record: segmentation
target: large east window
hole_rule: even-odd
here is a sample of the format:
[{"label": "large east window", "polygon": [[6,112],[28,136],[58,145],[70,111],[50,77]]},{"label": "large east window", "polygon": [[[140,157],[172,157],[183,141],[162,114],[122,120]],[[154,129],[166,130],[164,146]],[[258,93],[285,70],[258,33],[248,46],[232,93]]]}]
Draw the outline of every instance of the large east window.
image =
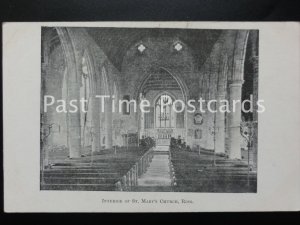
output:
[{"label": "large east window", "polygon": [[173,98],[166,94],[162,94],[156,101],[155,106],[155,126],[158,128],[171,128],[175,127],[175,121],[176,117],[174,113],[176,113],[172,110]]}]

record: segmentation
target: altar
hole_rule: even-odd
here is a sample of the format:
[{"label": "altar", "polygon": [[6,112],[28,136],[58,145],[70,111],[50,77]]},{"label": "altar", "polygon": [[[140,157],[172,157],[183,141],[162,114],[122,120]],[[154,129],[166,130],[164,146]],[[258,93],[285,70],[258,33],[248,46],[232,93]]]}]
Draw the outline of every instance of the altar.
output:
[{"label": "altar", "polygon": [[184,142],[186,134],[185,135],[186,131],[184,128],[156,128],[152,129],[144,129],[142,133],[141,132],[141,137],[151,137],[155,139],[156,143],[157,146],[161,145],[165,146],[165,145],[169,146],[170,145],[170,141],[172,137],[177,139],[179,138],[183,140]]}]

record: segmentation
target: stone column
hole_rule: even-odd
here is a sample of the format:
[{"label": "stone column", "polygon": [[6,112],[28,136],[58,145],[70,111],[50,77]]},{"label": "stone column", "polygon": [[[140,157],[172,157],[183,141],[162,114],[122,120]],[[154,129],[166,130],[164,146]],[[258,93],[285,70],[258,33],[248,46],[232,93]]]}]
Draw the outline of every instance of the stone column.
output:
[{"label": "stone column", "polygon": [[253,162],[253,169],[256,170],[257,168],[257,157],[258,139],[258,119],[257,106],[256,102],[258,101],[258,57],[253,56],[255,57],[252,58],[253,72],[253,100],[254,104],[253,111],[253,133],[254,131],[252,145]]},{"label": "stone column", "polygon": [[[229,158],[232,159],[241,159],[241,136],[240,132],[241,112],[241,104],[242,88],[243,80],[233,80],[229,86],[230,102],[230,113],[228,113],[229,127],[228,125],[229,131],[228,129],[229,135]],[[235,105],[235,111],[233,111],[233,100],[239,100],[240,102],[236,104]]]},{"label": "stone column", "polygon": [[225,98],[225,94],[218,94],[217,99],[217,106],[216,111],[217,109],[216,116],[216,122],[215,127],[216,125],[215,132],[215,136],[216,134],[215,141],[215,152],[218,153],[225,153],[225,117],[224,112],[220,112],[219,107],[220,109],[220,106],[224,105],[224,103],[220,103],[220,100],[224,100]]},{"label": "stone column", "polygon": [[93,125],[93,135],[92,148],[92,152],[99,151],[100,151],[101,147],[101,143],[100,120],[100,100],[94,96],[92,96],[92,116],[93,122],[92,127]]},{"label": "stone column", "polygon": [[[141,139],[144,134],[145,122],[145,115],[143,111],[141,110],[139,110],[139,116],[140,114],[139,119],[139,139]],[[142,103],[140,102],[144,100],[144,99],[141,95],[140,98],[139,104]]]},{"label": "stone column", "polygon": [[[81,80],[80,80],[78,75],[80,74],[76,60],[75,51],[69,34],[69,30],[66,28],[56,28],[57,32],[60,38],[61,43],[64,50],[66,60],[67,68],[67,85],[68,89],[67,96],[67,101],[69,104],[70,100],[77,100],[77,103],[79,103],[80,97],[80,84]],[[69,158],[77,158],[81,157],[81,133],[80,112],[80,108],[75,112],[68,112],[67,115],[68,136]]]},{"label": "stone column", "polygon": [[[77,112],[72,113],[68,112],[67,118],[68,132],[68,137],[69,157],[72,158],[77,158],[81,157],[81,135],[80,114],[80,109],[78,109]],[[68,86],[68,102],[71,100],[75,99],[79,100],[80,96],[79,89],[80,91],[80,86],[78,82],[76,81],[72,81],[72,75],[68,73],[68,81],[69,79]]]},{"label": "stone column", "polygon": [[143,138],[142,137],[144,134],[144,125],[145,121],[144,120],[145,116],[143,112],[141,110],[140,112],[140,133],[139,131],[140,135],[139,138]]},{"label": "stone column", "polygon": [[105,103],[105,122],[106,134],[105,145],[107,149],[113,148],[112,147],[112,113],[112,99],[110,98],[108,98]]},{"label": "stone column", "polygon": [[259,69],[258,52],[259,51],[258,46],[259,42],[258,37],[258,31],[250,31],[249,36],[250,45],[251,49],[251,56],[250,58],[252,66],[253,80],[253,103],[254,101],[253,108],[253,131],[251,151],[252,151],[253,159],[252,166],[253,164],[253,170],[257,171],[257,159],[258,139],[258,117],[257,108],[258,108],[256,103],[258,100],[258,71]]}]

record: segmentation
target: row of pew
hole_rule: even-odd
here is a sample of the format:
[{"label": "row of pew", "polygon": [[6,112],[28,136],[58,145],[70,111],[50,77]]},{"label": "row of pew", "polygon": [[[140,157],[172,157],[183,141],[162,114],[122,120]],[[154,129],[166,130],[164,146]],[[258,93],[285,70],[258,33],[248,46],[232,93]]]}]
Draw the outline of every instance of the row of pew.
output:
[{"label": "row of pew", "polygon": [[183,192],[208,192],[231,193],[235,193],[256,192],[257,188],[257,173],[248,169],[247,161],[241,160],[231,160],[222,155],[214,155],[212,151],[204,150],[197,152],[179,150],[175,148],[170,149],[171,166],[170,164],[173,177],[173,187],[174,191]]},{"label": "row of pew", "polygon": [[151,160],[151,156],[152,149],[141,148],[137,147],[130,147],[129,149],[125,148],[119,149],[117,151],[114,149],[104,150],[92,155],[88,154],[84,155],[80,158],[76,159],[70,159],[65,156],[63,152],[49,154],[49,158],[51,159],[47,168],[41,170],[41,190],[72,190],[95,191],[112,191],[116,190],[123,191],[129,190],[131,185],[136,185],[136,181],[138,176],[145,171]]}]

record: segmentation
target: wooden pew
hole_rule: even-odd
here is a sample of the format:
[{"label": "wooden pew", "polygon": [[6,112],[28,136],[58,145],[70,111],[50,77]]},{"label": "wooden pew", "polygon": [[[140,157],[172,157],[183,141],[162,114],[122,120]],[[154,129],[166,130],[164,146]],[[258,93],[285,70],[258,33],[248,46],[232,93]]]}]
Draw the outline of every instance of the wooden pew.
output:
[{"label": "wooden pew", "polygon": [[116,155],[114,151],[108,150],[104,152],[98,153],[91,155],[86,155],[82,158],[74,159],[60,157],[64,154],[58,154],[59,158],[52,155],[51,162],[51,166],[41,171],[41,190],[64,190],[109,191],[114,190],[125,191],[136,185],[138,176],[145,172],[147,166],[149,165],[151,156],[152,149],[147,150],[143,149],[134,148],[124,151],[118,151]]},{"label": "wooden pew", "polygon": [[[223,156],[214,156],[212,152],[202,150],[200,156],[198,152],[190,152],[174,149],[170,149],[171,165],[171,170],[173,174],[173,183],[175,191],[190,192],[256,192],[257,176],[256,172],[248,171],[248,167],[244,160],[230,160]],[[216,165],[213,164],[214,160]]]}]

